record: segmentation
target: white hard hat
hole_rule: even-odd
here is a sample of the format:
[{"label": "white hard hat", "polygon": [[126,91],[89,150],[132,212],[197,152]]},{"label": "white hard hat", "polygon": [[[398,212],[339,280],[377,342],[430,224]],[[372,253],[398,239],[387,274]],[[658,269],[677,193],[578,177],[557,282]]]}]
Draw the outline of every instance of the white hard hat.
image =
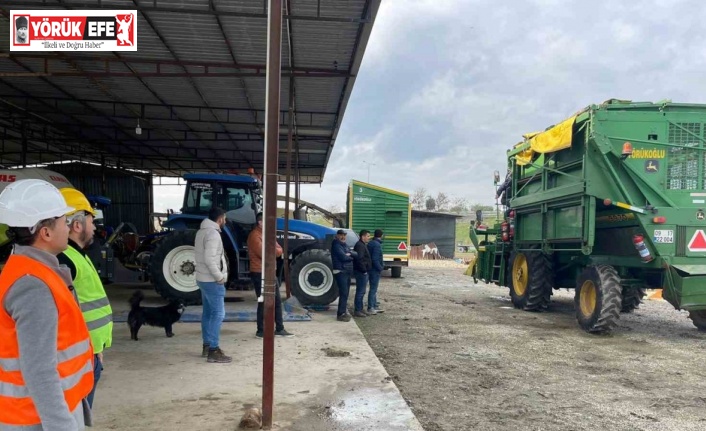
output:
[{"label": "white hard hat", "polygon": [[41,221],[62,216],[75,210],[68,206],[59,190],[48,182],[36,179],[18,180],[6,188],[0,194],[0,224],[5,224],[11,227],[22,227],[31,228]]}]

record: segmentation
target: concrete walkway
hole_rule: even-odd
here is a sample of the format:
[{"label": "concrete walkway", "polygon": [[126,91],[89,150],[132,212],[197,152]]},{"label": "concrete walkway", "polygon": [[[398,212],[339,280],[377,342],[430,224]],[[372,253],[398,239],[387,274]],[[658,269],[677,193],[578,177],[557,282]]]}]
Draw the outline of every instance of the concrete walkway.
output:
[{"label": "concrete walkway", "polygon": [[[114,330],[114,345],[105,354],[106,363],[94,404],[95,416],[95,430],[234,430],[245,408],[261,405],[262,357],[262,340],[255,337],[255,323],[224,323],[221,336],[221,348],[234,358],[233,364],[208,364],[201,356],[200,323],[179,323],[174,327],[175,337],[167,338],[161,328],[142,327],[138,342],[130,340],[126,323],[118,323]],[[275,394],[274,429],[298,431],[337,430],[388,430],[392,431],[423,430],[354,322],[343,323],[335,321],[335,311],[313,313],[313,321],[285,323],[287,329],[297,335],[293,338],[275,339]],[[115,313],[127,309],[127,299],[135,289],[125,286],[109,286],[108,290]],[[247,301],[226,304],[228,310],[255,307],[254,292],[229,292],[227,296],[242,296]],[[144,305],[161,303],[147,286],[143,291],[147,298]],[[324,350],[328,348],[348,352],[350,356],[330,357]]]}]

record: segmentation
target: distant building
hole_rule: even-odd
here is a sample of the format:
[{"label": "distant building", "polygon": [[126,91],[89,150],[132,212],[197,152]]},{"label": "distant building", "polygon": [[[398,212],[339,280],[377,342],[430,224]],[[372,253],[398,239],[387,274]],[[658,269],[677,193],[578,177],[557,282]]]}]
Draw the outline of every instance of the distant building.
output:
[{"label": "distant building", "polygon": [[455,253],[456,245],[456,220],[461,217],[460,215],[425,211],[413,210],[411,217],[411,239],[410,241],[412,246],[421,246],[432,243],[436,245],[439,255],[444,258],[453,258]]}]

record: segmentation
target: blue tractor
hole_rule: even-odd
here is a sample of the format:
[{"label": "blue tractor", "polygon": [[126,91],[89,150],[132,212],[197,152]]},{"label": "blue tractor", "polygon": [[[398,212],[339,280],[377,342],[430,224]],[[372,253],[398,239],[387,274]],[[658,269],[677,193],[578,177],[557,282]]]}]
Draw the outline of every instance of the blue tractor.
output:
[{"label": "blue tractor", "polygon": [[[149,261],[149,276],[158,292],[166,299],[179,301],[188,304],[198,304],[201,300],[195,277],[195,260],[194,243],[197,230],[212,207],[222,207],[227,213],[227,224],[221,233],[227,256],[223,264],[229,269],[227,286],[233,288],[250,283],[247,237],[256,224],[256,214],[262,210],[262,186],[259,180],[250,176],[218,174],[188,174],[183,177],[187,182],[181,214],[170,214],[163,226],[169,231],[155,242]],[[299,220],[291,220],[289,227],[289,254],[284,261],[290,266],[291,292],[303,304],[328,304],[338,298],[338,289],[331,270],[330,246],[335,237],[335,229]],[[284,220],[280,218],[277,222],[277,237],[280,245],[284,237]]]}]

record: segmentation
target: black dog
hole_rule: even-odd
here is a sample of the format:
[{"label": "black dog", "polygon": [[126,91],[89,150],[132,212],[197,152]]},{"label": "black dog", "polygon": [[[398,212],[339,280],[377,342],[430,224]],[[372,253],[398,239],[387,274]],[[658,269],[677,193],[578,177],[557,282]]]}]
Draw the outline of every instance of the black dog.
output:
[{"label": "black dog", "polygon": [[167,305],[160,307],[142,307],[140,304],[144,297],[143,293],[138,290],[132,296],[129,301],[131,308],[128,317],[127,322],[131,332],[131,339],[137,341],[138,339],[138,332],[142,325],[145,325],[164,328],[167,337],[173,337],[172,325],[180,320],[182,314],[185,308],[182,304],[175,302],[171,302]]}]

